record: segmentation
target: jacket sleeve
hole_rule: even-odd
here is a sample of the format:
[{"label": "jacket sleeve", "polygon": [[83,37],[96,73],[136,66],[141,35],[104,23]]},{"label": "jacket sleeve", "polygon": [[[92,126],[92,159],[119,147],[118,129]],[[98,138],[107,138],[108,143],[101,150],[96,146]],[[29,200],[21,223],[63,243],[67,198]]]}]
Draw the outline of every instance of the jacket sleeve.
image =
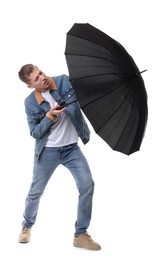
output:
[{"label": "jacket sleeve", "polygon": [[30,134],[32,137],[36,139],[40,139],[41,138],[47,134],[49,134],[51,126],[55,123],[56,120],[54,120],[47,116],[46,112],[42,110],[38,112],[35,112],[31,111],[31,108],[28,108],[25,103],[25,111],[27,116],[27,120],[29,128]]}]

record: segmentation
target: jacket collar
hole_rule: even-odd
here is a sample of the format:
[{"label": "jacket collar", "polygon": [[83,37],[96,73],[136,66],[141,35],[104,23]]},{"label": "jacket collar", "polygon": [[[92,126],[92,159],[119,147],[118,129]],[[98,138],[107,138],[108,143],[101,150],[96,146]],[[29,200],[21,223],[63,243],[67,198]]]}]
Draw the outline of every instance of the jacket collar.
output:
[{"label": "jacket collar", "polygon": [[[35,90],[35,97],[39,105],[44,101],[44,97],[42,95],[40,91]],[[50,90],[56,90],[56,88],[57,90],[56,85],[54,81],[51,77],[47,77],[50,84]]]}]

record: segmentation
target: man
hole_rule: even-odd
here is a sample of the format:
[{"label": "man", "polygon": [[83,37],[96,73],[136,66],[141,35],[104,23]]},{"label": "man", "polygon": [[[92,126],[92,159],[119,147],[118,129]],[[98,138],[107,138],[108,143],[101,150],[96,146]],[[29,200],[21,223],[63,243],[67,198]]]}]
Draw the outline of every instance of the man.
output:
[{"label": "man", "polygon": [[[30,241],[31,235],[31,229],[36,220],[40,199],[50,178],[57,167],[61,164],[68,168],[75,180],[79,193],[79,198],[77,210],[77,219],[75,223],[75,228],[73,246],[94,250],[100,250],[101,246],[97,243],[88,235],[87,230],[90,224],[92,208],[92,200],[94,189],[94,182],[86,159],[78,146],[78,136],[85,145],[89,140],[90,136],[90,132],[82,114],[77,101],[72,87],[69,81],[68,76],[62,75],[53,78],[47,76],[37,67],[31,64],[27,64],[22,67],[19,72],[19,78],[31,89],[35,89],[31,93],[25,100],[25,111],[27,115],[27,119],[31,136],[36,139],[35,146],[35,154],[33,176],[31,185],[26,199],[24,215],[24,219],[22,223],[22,230],[19,236],[19,243],[26,243]],[[60,104],[66,104],[66,107],[61,107]]]}]

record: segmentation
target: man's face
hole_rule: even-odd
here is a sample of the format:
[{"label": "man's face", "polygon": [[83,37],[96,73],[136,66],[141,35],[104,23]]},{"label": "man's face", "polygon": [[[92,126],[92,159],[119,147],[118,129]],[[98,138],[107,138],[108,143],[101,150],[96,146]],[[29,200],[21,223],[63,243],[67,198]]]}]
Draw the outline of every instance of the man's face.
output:
[{"label": "man's face", "polygon": [[36,67],[35,67],[33,72],[30,74],[29,79],[28,77],[30,83],[29,83],[28,87],[31,88],[35,88],[33,89],[37,90],[41,92],[44,92],[48,90],[49,88],[49,82],[47,76],[40,70]]}]

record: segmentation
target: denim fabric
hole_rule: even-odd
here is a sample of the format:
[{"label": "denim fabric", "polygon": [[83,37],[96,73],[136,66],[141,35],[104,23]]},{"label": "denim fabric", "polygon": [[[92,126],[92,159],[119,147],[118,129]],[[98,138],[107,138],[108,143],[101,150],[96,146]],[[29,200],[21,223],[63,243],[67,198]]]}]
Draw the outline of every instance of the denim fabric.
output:
[{"label": "denim fabric", "polygon": [[34,166],[34,170],[32,183],[26,201],[24,216],[23,227],[31,227],[35,223],[39,205],[40,199],[50,178],[58,165],[62,164],[69,169],[76,183],[79,193],[78,207],[77,214],[77,219],[75,223],[75,236],[86,231],[90,223],[92,210],[92,200],[94,189],[94,182],[87,162],[77,143],[59,148],[53,147],[45,147],[39,159],[35,159]]},{"label": "denim fabric", "polygon": [[[31,136],[35,138],[36,142],[35,147],[35,154],[36,158],[39,158],[41,153],[43,150],[47,141],[48,137],[50,133],[50,129],[54,122],[47,117],[46,114],[49,111],[50,107],[49,103],[44,101],[40,104],[38,104],[33,91],[25,100],[25,111],[27,115],[27,119]],[[68,115],[77,131],[78,135],[81,139],[84,144],[88,142],[90,138],[90,131],[84,118],[79,106],[78,101],[66,107],[65,112]],[[62,100],[67,100],[69,103],[77,99],[72,87],[69,81],[69,77],[66,75],[61,75],[53,78],[57,87],[57,90],[51,90],[50,93],[53,97],[58,103]]]}]

